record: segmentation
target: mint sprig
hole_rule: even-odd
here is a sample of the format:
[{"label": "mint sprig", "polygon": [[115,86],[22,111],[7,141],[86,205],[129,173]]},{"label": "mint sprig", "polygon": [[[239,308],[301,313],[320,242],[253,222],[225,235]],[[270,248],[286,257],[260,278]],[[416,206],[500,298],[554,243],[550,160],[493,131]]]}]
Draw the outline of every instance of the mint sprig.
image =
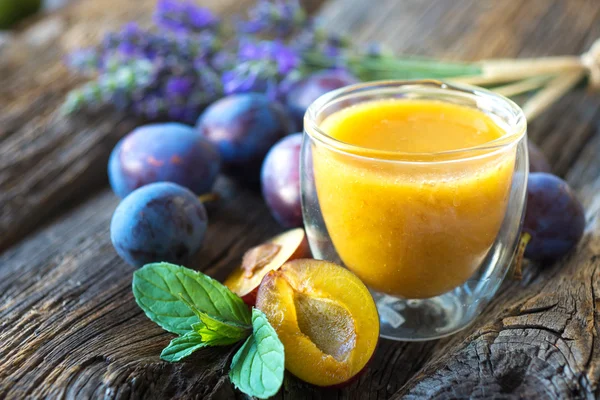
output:
[{"label": "mint sprig", "polygon": [[275,331],[268,321],[264,313],[254,307],[252,314],[253,333],[234,356],[229,374],[230,379],[239,390],[260,399],[265,399],[277,393],[283,380],[284,368],[284,348]]},{"label": "mint sprig", "polygon": [[240,298],[219,282],[199,272],[165,262],[148,264],[134,273],[132,288],[136,302],[150,319],[168,331],[179,335],[161,352],[161,358],[166,361],[173,362],[179,361],[203,347],[232,345],[248,338],[234,357],[231,365],[230,378],[237,388],[248,395],[264,399],[276,394],[283,382],[284,360],[284,350],[281,341],[263,313],[257,309],[250,310]]},{"label": "mint sprig", "polygon": [[148,264],[134,273],[133,282],[133,292],[137,303],[151,320],[170,332],[183,335],[192,330],[191,325],[200,322],[198,316],[187,304],[193,304],[198,310],[207,314],[244,325],[251,325],[251,314],[248,308],[242,300],[225,286],[204,274],[187,268],[164,262]]}]

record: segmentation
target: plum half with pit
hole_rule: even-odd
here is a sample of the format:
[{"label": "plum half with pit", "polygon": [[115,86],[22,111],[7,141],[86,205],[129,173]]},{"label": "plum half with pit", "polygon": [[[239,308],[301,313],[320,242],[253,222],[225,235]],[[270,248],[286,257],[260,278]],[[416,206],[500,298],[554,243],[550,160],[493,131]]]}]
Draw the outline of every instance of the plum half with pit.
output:
[{"label": "plum half with pit", "polygon": [[301,258],[310,257],[310,251],[305,232],[302,228],[297,228],[285,232],[247,251],[244,256],[241,265],[233,271],[224,283],[230,290],[238,295],[248,304],[253,306],[256,301],[256,297],[259,285],[266,274],[281,267],[285,263],[290,260]]},{"label": "plum half with pit", "polygon": [[364,369],[375,351],[379,336],[379,321],[377,309],[369,291],[356,275],[341,266],[321,260],[300,259],[286,262],[280,269],[269,272],[264,278],[258,290],[256,307],[265,313],[270,323],[276,331],[285,349],[285,368],[304,381],[319,386],[337,386],[350,381]]}]

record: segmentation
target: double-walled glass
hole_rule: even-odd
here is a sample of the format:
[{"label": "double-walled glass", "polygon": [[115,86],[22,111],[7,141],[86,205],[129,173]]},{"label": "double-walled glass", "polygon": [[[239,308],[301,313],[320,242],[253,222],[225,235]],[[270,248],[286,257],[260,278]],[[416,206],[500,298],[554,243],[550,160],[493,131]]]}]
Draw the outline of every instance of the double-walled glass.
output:
[{"label": "double-walled glass", "polygon": [[[353,85],[326,94],[313,103],[306,113],[301,165],[302,205],[305,226],[313,255],[318,258],[341,263],[356,274],[371,290],[379,310],[382,337],[400,340],[427,340],[449,335],[467,326],[481,311],[494,295],[508,271],[518,246],[519,233],[524,211],[528,165],[525,117],[518,106],[506,98],[480,88],[447,84],[436,81],[385,81]],[[369,149],[338,141],[321,129],[322,122],[333,113],[360,103],[383,99],[431,100],[456,104],[477,109],[491,117],[505,133],[500,138],[473,148],[433,153],[407,153]]]}]

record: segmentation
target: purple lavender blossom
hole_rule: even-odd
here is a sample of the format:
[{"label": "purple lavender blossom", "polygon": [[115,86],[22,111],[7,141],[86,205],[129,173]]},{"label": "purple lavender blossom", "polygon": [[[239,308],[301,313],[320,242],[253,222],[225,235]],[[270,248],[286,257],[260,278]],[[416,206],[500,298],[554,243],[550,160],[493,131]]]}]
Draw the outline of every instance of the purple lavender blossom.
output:
[{"label": "purple lavender blossom", "polygon": [[192,61],[198,58],[207,59],[220,48],[220,41],[215,35],[209,32],[203,32],[191,35],[182,33],[164,32],[158,33],[142,29],[135,23],[128,23],[120,31],[107,34],[104,40],[101,52],[103,58],[140,59],[154,60],[160,58],[175,57],[179,59]]},{"label": "purple lavender blossom", "polygon": [[222,78],[223,87],[226,94],[253,92],[261,92],[266,94],[270,99],[275,100],[280,97],[279,84],[284,78],[298,67],[300,60],[299,55],[280,41],[262,41],[258,42],[246,40],[240,43],[238,54],[239,63],[229,70],[223,73]]},{"label": "purple lavender blossom", "polygon": [[[234,68],[238,61],[236,53],[229,50],[222,49],[216,52],[212,56],[208,61],[212,68],[216,71],[226,71]],[[207,61],[206,59],[198,59],[204,65]]]},{"label": "purple lavender blossom", "polygon": [[190,96],[194,88],[195,81],[193,77],[187,76],[174,76],[169,78],[168,78],[165,84],[165,93],[167,98],[172,98],[185,97]]},{"label": "purple lavender blossom", "polygon": [[64,106],[65,112],[72,112],[85,107],[96,108],[100,105],[109,103],[121,110],[130,110],[135,114],[151,119],[166,117],[182,122],[193,123],[205,106],[222,96],[222,87],[219,77],[209,66],[198,63],[192,66],[183,64],[176,58],[168,57],[151,61],[138,59],[127,62],[122,61],[104,72],[97,80],[84,85],[81,89],[72,91]]},{"label": "purple lavender blossom", "polygon": [[290,72],[298,66],[300,61],[300,56],[291,48],[285,45],[280,40],[268,41],[261,41],[257,42],[248,40],[244,40],[240,44],[238,55],[239,61],[264,61],[276,64],[277,71],[280,75],[284,75]]},{"label": "purple lavender blossom", "polygon": [[294,32],[303,26],[306,20],[306,14],[298,0],[259,0],[255,6],[248,11],[249,20],[239,22],[238,27],[241,32],[254,34],[259,33],[267,34],[282,38],[288,37]]},{"label": "purple lavender blossom", "polygon": [[148,95],[145,97],[140,99],[133,104],[132,108],[133,112],[137,115],[143,116],[149,119],[153,120],[158,118],[166,113],[167,105],[166,100],[157,95]]},{"label": "purple lavender blossom", "polygon": [[222,95],[222,86],[218,75],[207,65],[196,64],[192,66],[180,64],[178,59],[165,59],[153,62],[154,68],[150,84],[134,95],[136,98],[143,99],[149,98],[153,100],[149,103],[141,101],[143,107],[138,107],[138,111],[143,115],[151,118],[155,118],[154,114],[162,115],[178,121],[191,123],[195,121],[204,107]]},{"label": "purple lavender blossom", "polygon": [[219,25],[220,21],[209,9],[195,5],[192,1],[163,0],[159,0],[154,15],[154,21],[158,27],[167,30],[178,32],[200,32],[204,30],[215,30]]},{"label": "purple lavender blossom", "polygon": [[[194,122],[203,108],[226,93],[261,92],[273,100],[281,100],[292,83],[302,76],[306,50],[326,54],[327,68],[337,64],[328,60],[338,60],[348,44],[341,38],[326,34],[312,25],[306,30],[307,20],[298,0],[261,0],[249,11],[249,20],[242,25],[243,34],[225,42],[219,19],[208,10],[195,5],[191,0],[159,0],[154,15],[155,28],[142,28],[135,23],[129,23],[117,31],[106,35],[101,46],[72,54],[66,61],[69,67],[81,73],[96,73],[96,79],[69,94],[65,107],[69,113],[82,108],[94,108],[109,103],[120,109],[152,119],[167,118],[183,122]],[[294,40],[291,47],[281,40],[302,29],[304,41]],[[280,39],[259,41],[254,33],[269,34]]]},{"label": "purple lavender blossom", "polygon": [[351,45],[349,38],[338,34],[329,33],[320,27],[315,21],[311,21],[306,27],[290,44],[296,51],[301,53],[310,52],[315,52],[331,59],[342,58]]},{"label": "purple lavender blossom", "polygon": [[263,93],[272,100],[278,99],[278,85],[276,76],[265,68],[265,63],[255,63],[247,62],[239,65],[232,70],[224,72],[222,76],[223,89],[225,94],[243,93],[254,92]]},{"label": "purple lavender blossom", "polygon": [[85,48],[74,51],[66,56],[64,63],[68,68],[81,74],[88,75],[98,72],[101,66],[101,58],[96,49],[90,48]]}]

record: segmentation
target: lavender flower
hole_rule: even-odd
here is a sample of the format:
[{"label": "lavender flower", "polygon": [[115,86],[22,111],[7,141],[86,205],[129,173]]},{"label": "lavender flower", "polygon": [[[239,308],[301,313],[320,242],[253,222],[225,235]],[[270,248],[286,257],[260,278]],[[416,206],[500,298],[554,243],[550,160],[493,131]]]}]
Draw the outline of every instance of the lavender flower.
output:
[{"label": "lavender flower", "polygon": [[[238,63],[237,56],[233,51],[223,49],[216,52],[210,57],[209,62],[210,66],[216,71],[226,71],[232,69]],[[204,59],[200,59],[203,64],[207,61]]]},{"label": "lavender flower", "polygon": [[[193,122],[205,106],[225,93],[262,92],[274,100],[283,98],[281,93],[313,66],[307,68],[305,51],[325,54],[327,67],[345,51],[346,42],[307,24],[306,15],[300,6],[299,0],[261,0],[250,10],[248,21],[243,22],[241,29],[245,34],[226,39],[221,36],[220,20],[208,10],[197,6],[190,0],[159,0],[154,15],[155,29],[145,29],[134,23],[127,24],[118,31],[106,35],[102,44],[95,49],[85,49],[70,55],[66,61],[68,67],[82,74],[96,74],[94,80],[70,93],[63,108],[68,113],[84,108],[95,108],[110,103],[120,109],[152,119],[167,117],[182,122]],[[281,40],[303,29],[303,40],[295,40],[293,46],[288,46]],[[257,41],[254,33],[269,34],[280,39],[269,41]]]},{"label": "lavender flower", "polygon": [[264,63],[242,63],[232,70],[223,73],[222,80],[224,93],[228,94],[254,92],[265,93],[270,99],[275,100],[278,98],[278,81],[276,77]]},{"label": "lavender flower", "polygon": [[68,68],[81,74],[86,75],[91,75],[98,72],[101,66],[101,58],[96,49],[88,48],[76,50],[65,57],[65,63]]},{"label": "lavender flower", "polygon": [[284,75],[288,73],[298,66],[301,57],[291,48],[285,45],[280,40],[254,42],[256,41],[245,40],[240,43],[238,57],[240,61],[264,61],[276,65],[277,73]]},{"label": "lavender flower", "polygon": [[208,104],[223,95],[219,77],[210,67],[197,63],[192,66],[180,64],[176,58],[165,58],[152,62],[145,60],[134,60],[124,64],[123,61],[106,70],[99,78],[70,93],[63,107],[63,112],[70,113],[83,108],[97,108],[104,104],[112,104],[122,110],[131,110],[134,114],[153,119],[160,117],[168,117],[174,120],[191,123],[195,122],[202,109]]},{"label": "lavender flower", "polygon": [[183,61],[193,61],[199,57],[207,59],[220,48],[220,40],[213,34],[209,32],[202,32],[198,34],[190,35],[182,33],[157,33],[141,29],[136,23],[128,23],[119,32],[106,34],[101,52],[103,58],[111,58],[118,56],[123,59],[145,59],[152,60],[167,57],[176,57]]},{"label": "lavender flower", "polygon": [[216,30],[220,23],[219,19],[208,9],[195,5],[192,1],[159,0],[154,15],[154,20],[158,27],[167,30],[178,32],[200,32],[206,30]]},{"label": "lavender flower", "polygon": [[275,101],[279,96],[279,83],[289,74],[299,66],[300,58],[292,49],[286,46],[280,40],[256,42],[252,41],[243,41],[240,45],[238,56],[239,63],[221,75],[225,94],[251,92],[262,92]]},{"label": "lavender flower", "polygon": [[71,91],[62,107],[63,112],[67,113],[71,113],[85,107],[97,108],[104,104],[111,103],[119,109],[125,109],[130,106],[133,100],[131,94],[141,90],[149,84],[151,80],[152,70],[152,64],[147,61],[141,60],[122,64],[112,70],[108,73],[100,75],[97,80],[89,82],[77,89]]},{"label": "lavender flower", "polygon": [[312,21],[291,43],[291,45],[296,51],[301,53],[310,52],[318,53],[331,59],[335,58],[342,57],[347,50],[351,48],[351,43],[350,39],[342,35],[329,33],[317,25],[315,21]]},{"label": "lavender flower", "polygon": [[272,35],[281,38],[289,37],[292,33],[302,27],[306,20],[306,14],[298,0],[259,0],[255,6],[248,11],[249,19],[239,23],[239,30],[244,33],[260,33]]},{"label": "lavender flower", "polygon": [[219,98],[222,94],[222,87],[219,77],[209,66],[198,63],[191,65],[181,65],[177,59],[167,59],[155,62],[150,84],[134,96],[140,100],[136,101],[133,108],[136,113],[151,118],[158,116],[165,116],[178,121],[189,123],[195,122],[204,107]]}]

